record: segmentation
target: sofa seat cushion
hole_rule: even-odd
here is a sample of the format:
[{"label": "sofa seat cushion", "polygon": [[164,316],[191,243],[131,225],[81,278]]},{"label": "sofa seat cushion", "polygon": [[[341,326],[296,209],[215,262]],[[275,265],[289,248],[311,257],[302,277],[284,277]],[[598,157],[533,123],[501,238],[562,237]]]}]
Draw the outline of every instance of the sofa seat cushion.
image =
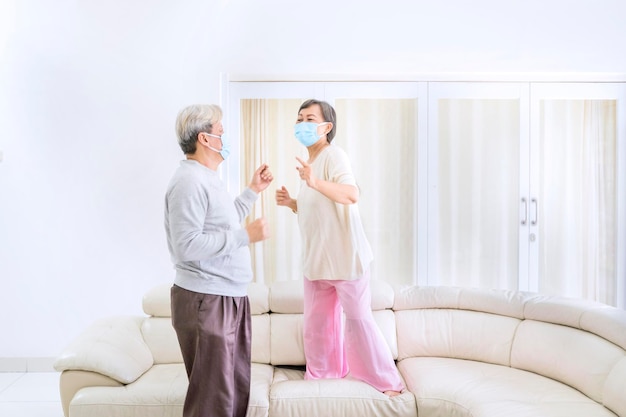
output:
[{"label": "sofa seat cushion", "polygon": [[417,417],[417,410],[414,396],[409,392],[393,397],[389,397],[363,382],[347,378],[342,379],[304,380],[304,371],[297,369],[276,367],[274,374],[274,381],[270,393],[270,416],[347,416],[362,417],[366,416]]},{"label": "sofa seat cushion", "polygon": [[545,417],[617,417],[613,413],[570,386],[534,373],[505,366],[461,359],[429,357],[416,357],[402,360],[398,365],[409,390],[415,394],[420,417],[448,416],[453,417],[526,417],[530,416]]},{"label": "sofa seat cushion", "polygon": [[[89,387],[81,389],[74,397],[70,404],[70,416],[75,417],[177,417],[181,417],[188,381],[183,363],[155,365],[137,380],[130,384],[119,387]],[[269,405],[268,397],[273,375],[273,369],[270,365],[252,363],[251,392],[248,413],[248,417],[267,417]]]}]

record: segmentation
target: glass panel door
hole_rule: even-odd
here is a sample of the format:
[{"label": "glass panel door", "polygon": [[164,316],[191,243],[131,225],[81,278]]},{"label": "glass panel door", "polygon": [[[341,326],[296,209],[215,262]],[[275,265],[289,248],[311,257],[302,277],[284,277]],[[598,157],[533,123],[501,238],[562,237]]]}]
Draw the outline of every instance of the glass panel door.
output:
[{"label": "glass panel door", "polygon": [[[365,230],[373,250],[372,278],[399,284],[413,284],[419,282],[420,248],[426,249],[425,228],[420,228],[420,221],[425,221],[426,209],[420,207],[420,200],[425,202],[426,180],[426,85],[419,83],[371,83],[329,83],[324,87],[327,100],[336,107],[338,122],[337,145],[345,149],[351,160],[361,193],[359,207]],[[420,246],[420,238],[424,244]]]},{"label": "glass panel door", "polygon": [[528,180],[528,153],[527,106],[528,88],[526,84],[443,84],[433,84],[429,92],[429,162],[429,277],[432,284],[517,289],[526,285],[527,271],[526,209]]},{"label": "glass panel door", "polygon": [[270,285],[273,281],[302,279],[301,256],[301,242],[296,216],[285,207],[277,207],[275,201],[275,192],[278,187],[285,186],[292,194],[296,193],[299,182],[295,173],[295,156],[305,157],[306,150],[298,144],[293,135],[293,126],[296,120],[299,106],[307,98],[323,95],[323,84],[317,83],[229,83],[228,110],[225,116],[233,149],[222,174],[226,179],[232,194],[237,195],[243,187],[247,186],[255,170],[263,163],[268,163],[275,179],[272,185],[261,194],[246,221],[250,221],[263,216],[268,220],[271,238],[250,246],[255,281]]},{"label": "glass panel door", "polygon": [[359,207],[365,230],[375,255],[371,273],[372,278],[403,284],[412,284],[416,275],[417,233],[417,140],[417,99],[335,99],[338,120],[337,145],[345,148],[351,159],[360,190]]},{"label": "glass panel door", "polygon": [[[624,147],[619,147],[618,134],[624,118],[624,87],[608,84],[554,84],[550,85],[533,86],[533,155],[532,199],[534,203],[531,236],[536,236],[531,252],[536,272],[534,286],[543,293],[585,298],[613,305],[624,305],[623,244],[624,228],[623,189],[618,172],[624,163]],[[625,142],[622,130],[621,144]]]}]

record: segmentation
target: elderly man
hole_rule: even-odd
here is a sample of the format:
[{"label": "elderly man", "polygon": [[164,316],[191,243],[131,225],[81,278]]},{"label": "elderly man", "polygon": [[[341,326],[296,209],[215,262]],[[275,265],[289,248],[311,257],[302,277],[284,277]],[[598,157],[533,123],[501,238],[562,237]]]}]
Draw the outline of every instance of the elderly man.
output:
[{"label": "elderly man", "polygon": [[229,155],[228,141],[223,138],[222,111],[217,105],[192,105],[183,109],[177,116],[176,129],[179,144],[185,156],[169,183],[165,200],[165,225],[168,247],[176,272],[171,294],[172,321],[181,349],[189,383],[183,410],[183,417],[242,417],[246,415],[250,389],[251,345],[251,321],[247,287],[252,279],[251,261],[248,245],[268,238],[268,227],[264,217],[251,222],[245,228],[240,225],[250,211],[260,192],[266,189],[274,178],[265,163],[256,170],[248,187],[233,201],[217,171],[219,166]]}]

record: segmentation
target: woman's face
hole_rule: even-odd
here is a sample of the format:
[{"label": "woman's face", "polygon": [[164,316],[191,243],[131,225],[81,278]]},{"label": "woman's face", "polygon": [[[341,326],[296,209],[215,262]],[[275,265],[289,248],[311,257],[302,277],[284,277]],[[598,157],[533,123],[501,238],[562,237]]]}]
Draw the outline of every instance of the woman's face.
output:
[{"label": "woman's face", "polygon": [[296,124],[303,122],[315,123],[318,125],[316,132],[319,138],[320,138],[327,134],[330,129],[332,125],[325,121],[322,112],[322,110],[319,104],[314,104],[309,107],[301,109],[298,116]]},{"label": "woman's face", "polygon": [[324,121],[321,108],[317,103],[307,108],[301,109],[298,114],[297,123],[304,122],[322,123]]}]

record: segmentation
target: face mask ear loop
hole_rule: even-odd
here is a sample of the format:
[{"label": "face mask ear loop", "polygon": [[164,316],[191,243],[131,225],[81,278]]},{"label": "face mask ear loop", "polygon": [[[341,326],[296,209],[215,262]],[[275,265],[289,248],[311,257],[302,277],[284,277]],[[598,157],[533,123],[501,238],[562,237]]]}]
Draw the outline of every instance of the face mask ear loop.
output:
[{"label": "face mask ear loop", "polygon": [[[222,149],[224,148],[224,144],[221,138],[221,136],[219,136],[204,132],[206,135],[220,139],[220,141],[222,145]],[[222,151],[215,148],[214,148],[208,144],[208,140],[207,142],[207,147],[211,150],[215,152],[219,153]]]},{"label": "face mask ear loop", "polygon": [[[330,124],[330,122],[321,122],[323,123],[319,123],[318,126],[323,125]],[[331,132],[330,131],[325,133],[324,133],[318,137],[321,138],[323,136],[329,135],[327,134]]]}]

